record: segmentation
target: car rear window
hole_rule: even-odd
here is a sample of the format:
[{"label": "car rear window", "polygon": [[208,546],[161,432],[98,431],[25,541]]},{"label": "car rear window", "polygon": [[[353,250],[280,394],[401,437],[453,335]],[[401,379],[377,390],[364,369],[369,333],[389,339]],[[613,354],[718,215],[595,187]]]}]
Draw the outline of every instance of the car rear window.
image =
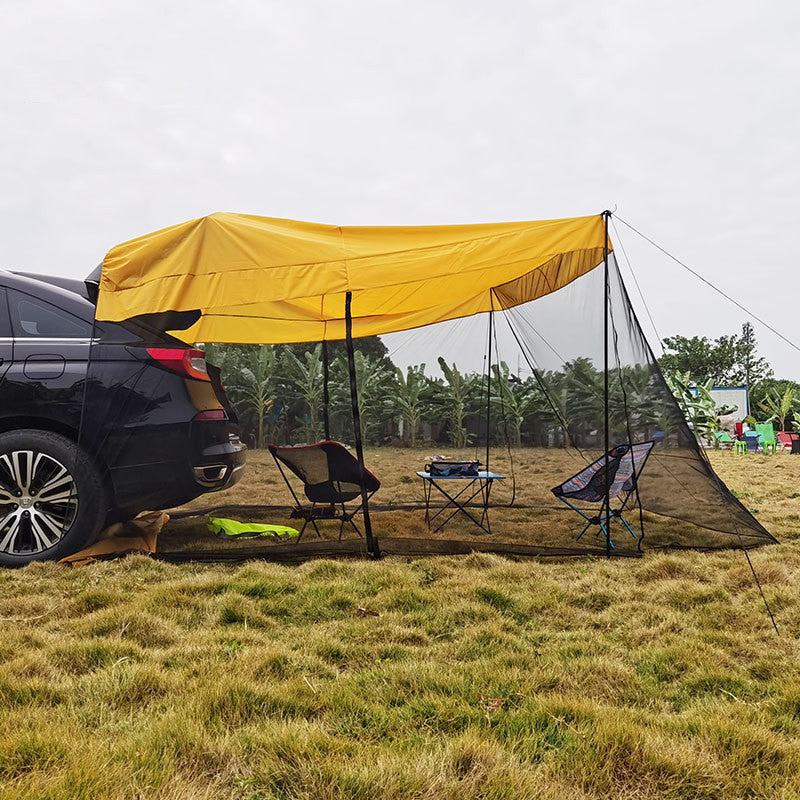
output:
[{"label": "car rear window", "polygon": [[9,294],[9,307],[13,332],[14,336],[21,338],[89,338],[92,334],[91,324],[76,316],[47,302],[23,293],[11,290]]}]

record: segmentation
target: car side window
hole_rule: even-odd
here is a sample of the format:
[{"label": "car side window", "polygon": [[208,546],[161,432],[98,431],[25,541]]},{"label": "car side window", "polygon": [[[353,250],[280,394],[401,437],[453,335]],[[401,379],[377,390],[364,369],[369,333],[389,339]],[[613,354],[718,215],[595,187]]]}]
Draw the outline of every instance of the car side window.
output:
[{"label": "car side window", "polygon": [[47,302],[21,292],[10,290],[8,300],[13,336],[20,338],[89,338],[92,334],[91,324],[76,316]]},{"label": "car side window", "polygon": [[0,287],[0,339],[6,339],[12,336],[10,321],[6,297],[6,290],[2,287]]}]

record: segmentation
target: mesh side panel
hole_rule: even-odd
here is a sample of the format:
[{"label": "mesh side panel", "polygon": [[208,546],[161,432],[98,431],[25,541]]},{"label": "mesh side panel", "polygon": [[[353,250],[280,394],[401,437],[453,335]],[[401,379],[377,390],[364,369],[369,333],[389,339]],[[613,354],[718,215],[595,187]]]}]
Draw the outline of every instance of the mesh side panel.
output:
[{"label": "mesh side panel", "polygon": [[[612,253],[609,265],[610,346],[608,383],[610,447],[651,439],[656,443],[637,484],[643,509],[673,520],[650,521],[646,528],[644,546],[672,546],[722,547],[773,541],[772,537],[729,491],[714,472],[687,424],[639,327]],[[604,386],[602,322],[603,272],[599,268],[564,289],[533,304],[506,309],[506,316],[560,427],[564,446],[574,446],[587,461],[604,443]],[[551,441],[560,438],[551,429],[547,434]]]},{"label": "mesh side panel", "polygon": [[[615,396],[617,413],[627,417],[631,426],[643,426],[648,417],[657,419],[664,426],[662,444],[655,448],[640,481],[640,491],[643,508],[693,524],[708,531],[681,536],[677,544],[703,546],[712,546],[717,540],[711,532],[716,532],[732,537],[744,544],[775,540],[769,532],[748,512],[714,472],[705,454],[683,416],[663,376],[636,318],[616,263],[612,258],[610,289],[618,392]],[[654,529],[650,544],[670,544],[673,540]]]}]

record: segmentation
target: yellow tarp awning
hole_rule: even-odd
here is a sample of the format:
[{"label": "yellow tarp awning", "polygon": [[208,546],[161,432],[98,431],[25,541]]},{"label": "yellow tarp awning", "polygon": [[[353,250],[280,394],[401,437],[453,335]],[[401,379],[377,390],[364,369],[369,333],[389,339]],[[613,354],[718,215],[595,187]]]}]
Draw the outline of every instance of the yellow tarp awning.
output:
[{"label": "yellow tarp awning", "polygon": [[137,238],[112,248],[103,261],[97,316],[99,320],[118,321],[143,314],[201,309],[203,318],[181,337],[191,341],[243,343],[281,343],[344,339],[345,293],[352,292],[353,337],[360,337],[399,331],[527,302],[557,290],[602,263],[605,243],[603,215],[546,221],[422,227],[342,227],[228,213],[217,213]]}]

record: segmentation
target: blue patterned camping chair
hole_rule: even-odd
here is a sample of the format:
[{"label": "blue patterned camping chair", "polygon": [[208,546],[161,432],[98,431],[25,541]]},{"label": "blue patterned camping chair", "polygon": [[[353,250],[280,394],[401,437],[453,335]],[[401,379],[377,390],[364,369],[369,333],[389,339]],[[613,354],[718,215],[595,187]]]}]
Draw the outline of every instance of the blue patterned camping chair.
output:
[{"label": "blue patterned camping chair", "polygon": [[[641,443],[619,445],[572,477],[552,490],[553,494],[587,521],[575,540],[579,540],[592,525],[598,526],[597,534],[608,535],[607,521],[617,517],[636,541],[637,535],[622,514],[635,491],[640,474],[654,445],[654,440]],[[572,502],[605,503],[607,484],[609,501],[620,500],[620,505],[615,508],[601,509],[600,514],[591,516]],[[615,544],[609,539],[612,549]]]}]

